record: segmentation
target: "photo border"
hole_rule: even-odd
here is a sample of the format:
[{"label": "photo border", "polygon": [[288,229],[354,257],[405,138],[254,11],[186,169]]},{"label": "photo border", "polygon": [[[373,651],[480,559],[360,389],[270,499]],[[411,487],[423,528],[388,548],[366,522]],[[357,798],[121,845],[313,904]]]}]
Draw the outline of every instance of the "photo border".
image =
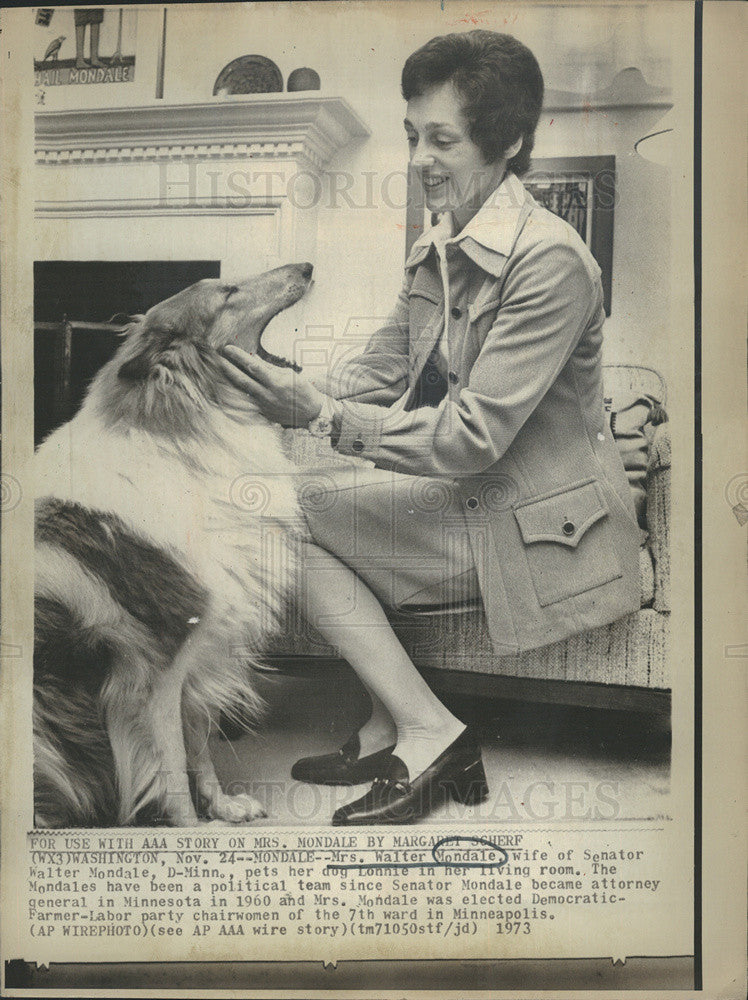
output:
[{"label": "photo border", "polygon": [[[504,977],[512,968],[521,975],[521,989],[540,989],[542,985],[526,973],[535,967],[543,978],[541,967],[563,963],[581,971],[586,963],[595,963],[595,970],[586,969],[598,984],[612,977],[615,981],[594,987],[599,990],[616,989],[703,989],[703,837],[702,833],[703,763],[703,714],[702,613],[703,609],[702,552],[702,494],[703,480],[702,423],[702,219],[702,153],[701,148],[703,89],[703,0],[694,0],[694,175],[693,179],[694,353],[694,683],[694,956],[651,956],[629,957],[625,965],[612,965],[610,958],[542,959],[428,960],[396,960],[403,973],[420,972],[417,966],[438,966],[443,973],[456,973],[460,990],[481,989],[466,982],[470,966],[480,966],[480,971],[496,970],[491,990],[519,988]],[[83,968],[99,976],[99,982],[84,985],[83,990],[112,985],[112,975],[120,970],[125,978],[119,986],[153,991],[153,974],[182,967],[194,975],[196,970],[215,971],[220,966],[230,980],[223,986],[212,983],[212,988],[240,989],[238,969],[255,970],[260,975],[263,990],[272,989],[265,974],[271,966],[282,973],[297,973],[300,965],[309,967],[309,981],[296,984],[297,988],[315,988],[318,981],[321,989],[350,989],[350,983],[335,982],[351,970],[381,964],[376,960],[342,961],[333,970],[313,962],[204,962],[198,963],[164,962],[143,963],[142,985],[129,980],[140,963],[54,963],[43,970],[18,958],[5,960],[5,986],[20,989],[80,986],[80,980],[67,980],[68,972]],[[654,969],[658,963],[682,963],[684,959],[693,959],[692,982],[677,986],[665,969]],[[586,989],[581,977],[564,986],[554,979],[552,989]],[[387,986],[379,978],[373,988],[377,990],[409,988],[410,984]],[[205,989],[208,983],[193,982],[178,985],[180,989]],[[442,977],[437,987],[441,990],[447,988]],[[610,975],[601,977],[601,971],[607,971]]]}]

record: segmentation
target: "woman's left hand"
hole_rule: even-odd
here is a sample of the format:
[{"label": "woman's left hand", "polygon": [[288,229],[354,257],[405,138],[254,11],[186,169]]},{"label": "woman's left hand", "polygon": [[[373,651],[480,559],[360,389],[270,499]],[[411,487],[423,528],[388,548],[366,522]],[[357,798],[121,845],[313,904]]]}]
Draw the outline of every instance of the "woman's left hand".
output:
[{"label": "woman's left hand", "polygon": [[311,382],[291,369],[280,368],[231,344],[223,349],[221,363],[225,374],[231,383],[251,396],[266,418],[288,428],[305,426],[320,413],[325,396]]}]

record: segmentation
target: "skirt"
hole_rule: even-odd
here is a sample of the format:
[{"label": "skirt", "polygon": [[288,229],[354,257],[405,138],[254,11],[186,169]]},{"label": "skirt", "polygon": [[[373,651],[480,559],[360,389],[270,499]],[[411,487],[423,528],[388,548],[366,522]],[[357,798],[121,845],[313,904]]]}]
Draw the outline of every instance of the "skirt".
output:
[{"label": "skirt", "polygon": [[[303,474],[298,485],[299,498],[314,542],[349,566],[386,607],[403,611],[421,612],[472,607],[481,602],[477,573],[462,508],[451,479],[405,475],[376,468],[352,466]],[[304,572],[314,572],[313,556],[305,557]]]}]

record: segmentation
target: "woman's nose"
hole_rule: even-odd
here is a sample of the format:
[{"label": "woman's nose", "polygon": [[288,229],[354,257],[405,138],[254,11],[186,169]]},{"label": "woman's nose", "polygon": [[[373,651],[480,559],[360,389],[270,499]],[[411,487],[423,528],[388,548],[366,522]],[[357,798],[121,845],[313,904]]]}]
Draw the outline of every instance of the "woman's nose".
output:
[{"label": "woman's nose", "polygon": [[434,155],[422,148],[417,148],[414,152],[411,161],[413,166],[420,169],[433,165],[435,161]]}]

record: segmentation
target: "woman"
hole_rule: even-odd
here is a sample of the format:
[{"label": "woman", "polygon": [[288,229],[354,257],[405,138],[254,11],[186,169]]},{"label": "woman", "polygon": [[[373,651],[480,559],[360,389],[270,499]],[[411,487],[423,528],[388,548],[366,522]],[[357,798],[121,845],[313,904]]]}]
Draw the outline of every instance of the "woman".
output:
[{"label": "woman", "polygon": [[[370,459],[377,467],[334,473],[329,504],[319,503],[309,519],[315,544],[307,545],[306,610],[319,629],[356,671],[372,696],[372,717],[337,753],[298,761],[292,773],[302,780],[345,785],[374,780],[365,796],[335,812],[333,824],[401,823],[416,820],[450,795],[473,804],[488,793],[478,744],[428,688],[390,627],[382,605],[432,607],[482,600],[494,651],[502,654],[531,649],[613,620],[639,608],[638,533],[630,490],[605,416],[601,372],[602,293],[599,267],[572,228],[536,204],[518,179],[527,170],[542,103],[543,78],[532,52],[510,36],[480,30],[435,38],[408,58],[402,76],[410,157],[424,187],[427,207],[442,219],[416,242],[406,264],[405,283],[389,323],[375,333],[363,354],[329,379],[324,392],[304,379],[228,347],[226,374],[250,393],[269,418],[330,436],[338,453]],[[384,561],[380,556],[387,539],[395,539]]]}]

